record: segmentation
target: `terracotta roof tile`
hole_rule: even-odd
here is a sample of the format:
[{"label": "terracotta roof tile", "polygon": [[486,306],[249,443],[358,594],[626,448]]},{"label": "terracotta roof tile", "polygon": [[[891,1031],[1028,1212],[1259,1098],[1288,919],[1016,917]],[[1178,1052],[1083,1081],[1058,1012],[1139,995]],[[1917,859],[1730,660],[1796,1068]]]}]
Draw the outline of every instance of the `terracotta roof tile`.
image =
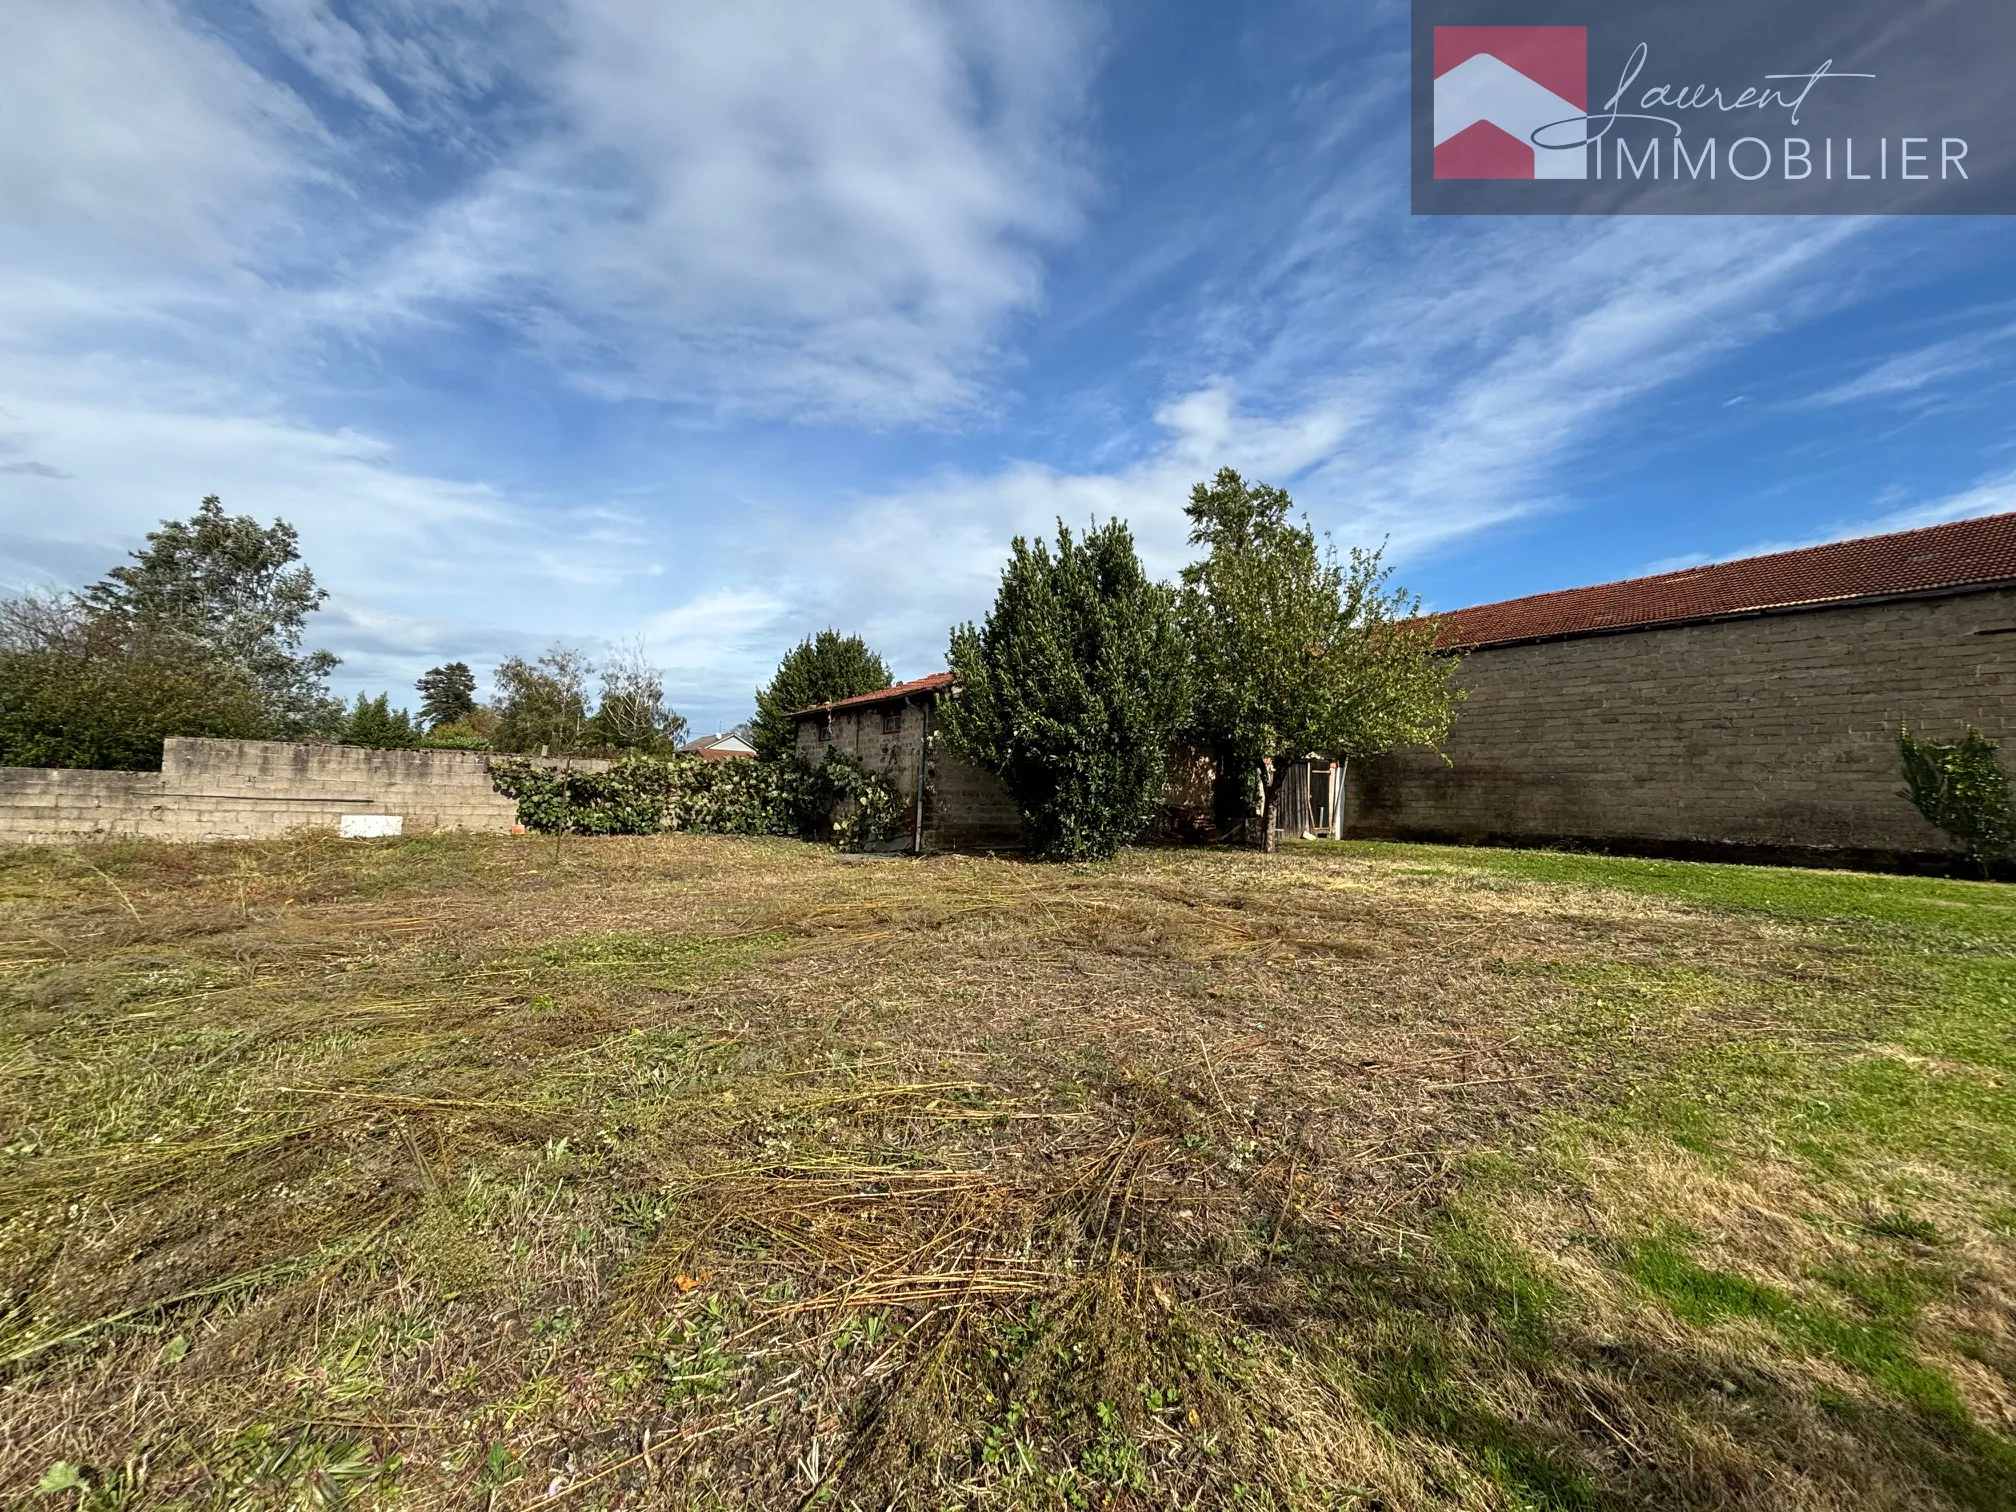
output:
[{"label": "terracotta roof tile", "polygon": [[1525,641],[1580,635],[2016,580],[2016,512],[1783,552],[1636,579],[1533,595],[1447,613],[1441,644],[1452,649],[1479,648]]},{"label": "terracotta roof tile", "polygon": [[793,717],[798,717],[844,709],[868,706],[924,692],[935,692],[951,686],[952,674],[946,671],[931,674],[919,679],[896,684],[886,688],[814,706],[797,712]]}]

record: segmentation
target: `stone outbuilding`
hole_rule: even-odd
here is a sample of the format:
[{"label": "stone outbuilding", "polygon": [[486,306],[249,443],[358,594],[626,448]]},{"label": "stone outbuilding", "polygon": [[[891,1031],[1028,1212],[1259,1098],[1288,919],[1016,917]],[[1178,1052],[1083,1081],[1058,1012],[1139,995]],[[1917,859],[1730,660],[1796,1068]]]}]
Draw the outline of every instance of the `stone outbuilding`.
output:
[{"label": "stone outbuilding", "polygon": [[2004,744],[2016,735],[2016,514],[2005,514],[1466,608],[1449,615],[1442,644],[1465,655],[1457,680],[1467,693],[1444,754],[1419,749],[1350,764],[1343,829],[1346,836],[1580,847],[1644,854],[1885,867],[1948,863],[1954,848],[1903,796],[1898,727],[1945,739],[1971,725]]},{"label": "stone outbuilding", "polygon": [[935,736],[934,717],[939,699],[950,694],[952,675],[941,672],[876,691],[826,703],[797,713],[796,752],[815,766],[835,751],[844,752],[886,779],[906,800],[911,820],[898,845],[911,851],[1009,849],[1019,845],[1020,815],[998,778],[953,756]]}]

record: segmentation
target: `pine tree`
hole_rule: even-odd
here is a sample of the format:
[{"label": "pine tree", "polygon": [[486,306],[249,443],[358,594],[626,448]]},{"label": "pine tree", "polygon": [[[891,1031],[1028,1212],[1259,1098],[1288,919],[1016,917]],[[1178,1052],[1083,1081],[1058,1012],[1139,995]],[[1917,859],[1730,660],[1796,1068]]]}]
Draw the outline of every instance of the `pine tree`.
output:
[{"label": "pine tree", "polygon": [[393,710],[389,703],[389,693],[382,693],[371,699],[360,693],[341,730],[340,744],[385,749],[411,749],[420,745],[421,731],[419,726],[405,710]]},{"label": "pine tree", "polygon": [[470,667],[465,662],[457,661],[427,670],[414,684],[423,700],[418,716],[429,730],[466,719],[476,708],[476,679]]},{"label": "pine tree", "polygon": [[1125,522],[1113,520],[1078,537],[1060,523],[1054,555],[1046,543],[1015,538],[993,609],[979,628],[969,624],[954,631],[948,656],[956,694],[940,705],[940,725],[954,751],[999,775],[1022,812],[1025,846],[1034,855],[1061,858],[1106,858],[1141,833],[1158,809],[1169,750],[1187,711],[1188,670],[1170,588],[1147,579]]}]

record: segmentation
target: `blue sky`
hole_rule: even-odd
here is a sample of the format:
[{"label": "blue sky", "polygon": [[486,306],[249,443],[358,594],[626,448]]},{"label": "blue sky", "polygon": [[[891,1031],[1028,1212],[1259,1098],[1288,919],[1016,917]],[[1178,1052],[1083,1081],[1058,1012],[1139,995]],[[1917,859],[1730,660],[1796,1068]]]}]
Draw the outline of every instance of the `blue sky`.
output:
[{"label": "blue sky", "polygon": [[1010,535],[1120,513],[1158,573],[1180,566],[1187,487],[1222,464],[1283,485],[1343,544],[1386,542],[1406,584],[1445,608],[1790,545],[2016,507],[2016,224],[1998,220],[1416,219],[1407,214],[1404,5],[765,0],[667,5],[636,0],[9,0],[0,55],[0,576],[11,586],[84,583],[210,491],[235,510],[291,519],[331,596],[315,637],[344,657],[340,688],[406,691],[428,664],[642,640],[697,729],[733,724],[787,646],[826,624],[866,634],[904,677],[939,666],[949,624],[984,612]]}]

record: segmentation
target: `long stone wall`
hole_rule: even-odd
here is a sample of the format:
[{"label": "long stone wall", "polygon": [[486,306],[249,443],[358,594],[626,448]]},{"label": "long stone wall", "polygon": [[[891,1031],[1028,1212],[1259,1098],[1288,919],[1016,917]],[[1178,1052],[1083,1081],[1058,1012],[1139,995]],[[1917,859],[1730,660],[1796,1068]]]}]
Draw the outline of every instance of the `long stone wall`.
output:
[{"label": "long stone wall", "polygon": [[1467,689],[1444,761],[1430,752],[1412,751],[1350,764],[1347,833],[1353,837],[1584,844],[1623,850],[1872,864],[1951,856],[1950,844],[1901,795],[1898,724],[1946,737],[1970,723],[2006,745],[2016,734],[2016,591],[1994,590],[1595,636],[1480,651],[1467,657],[1457,679]]},{"label": "long stone wall", "polygon": [[[335,829],[345,813],[400,815],[408,832],[453,829],[509,833],[515,819],[515,803],[493,791],[486,754],[454,751],[395,751],[296,743],[175,738],[166,741],[162,771],[146,773],[0,768],[0,843],[60,843],[85,839],[144,838],[183,841],[266,838],[301,828]],[[607,762],[582,760],[570,765],[600,771]]]}]

